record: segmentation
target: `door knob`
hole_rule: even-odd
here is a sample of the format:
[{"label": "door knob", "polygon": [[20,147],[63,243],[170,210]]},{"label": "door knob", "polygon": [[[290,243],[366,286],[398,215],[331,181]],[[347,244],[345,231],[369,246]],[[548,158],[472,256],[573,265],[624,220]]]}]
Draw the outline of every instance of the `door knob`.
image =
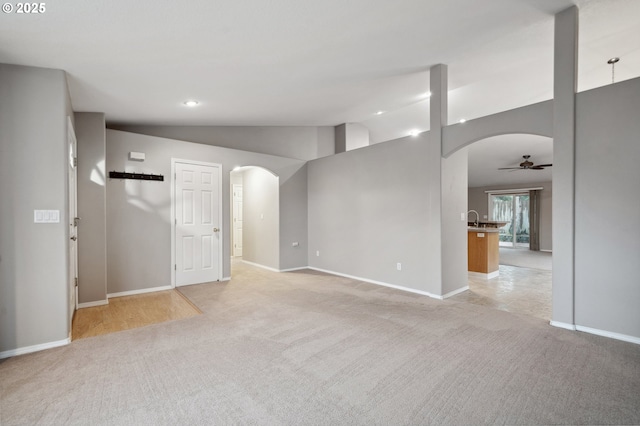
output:
[{"label": "door knob", "polygon": [[75,236],[73,236],[69,238],[72,240],[75,241],[77,240],[77,237]]},{"label": "door knob", "polygon": [[213,232],[219,232],[219,228],[213,228]]}]

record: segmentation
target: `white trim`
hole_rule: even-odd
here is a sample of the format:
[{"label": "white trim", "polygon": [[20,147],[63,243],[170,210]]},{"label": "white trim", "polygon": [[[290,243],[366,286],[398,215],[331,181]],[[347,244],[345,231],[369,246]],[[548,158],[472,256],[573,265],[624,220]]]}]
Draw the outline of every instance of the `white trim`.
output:
[{"label": "white trim", "polygon": [[575,328],[578,331],[610,338],[640,345],[640,337],[636,337],[622,334],[608,331],[602,330],[576,325]]},{"label": "white trim", "polygon": [[513,193],[514,194],[527,192],[533,190],[542,190],[545,188],[541,187],[534,187],[530,188],[511,189],[493,190],[489,190],[483,191],[487,194],[509,194]]},{"label": "white trim", "polygon": [[574,331],[576,330],[576,326],[572,324],[561,322],[555,321],[551,320],[553,321],[550,321],[550,325],[556,327],[565,329],[569,330]]},{"label": "white trim", "polygon": [[379,285],[422,295],[430,297],[435,299],[442,300],[444,297],[427,292],[411,288],[396,285],[383,282],[350,275],[328,270],[318,268],[309,266],[308,269],[353,279],[373,284]]},{"label": "white trim", "polygon": [[110,304],[107,298],[106,300],[102,300],[90,302],[80,303],[78,305],[78,309],[93,307],[106,305]]},{"label": "white trim", "polygon": [[176,161],[173,157],[171,161],[170,194],[170,215],[171,237],[170,253],[171,259],[170,265],[171,287],[176,289],[175,280],[176,273],[175,238],[175,233],[176,229],[175,224],[176,220],[175,213],[175,174],[176,176],[175,165]]},{"label": "white trim", "polygon": [[267,266],[252,262],[248,261],[243,259],[242,262],[250,265],[258,267],[264,269],[274,272],[281,272],[280,270]]},{"label": "white trim", "polygon": [[488,273],[483,273],[471,271],[468,271],[468,275],[472,277],[474,277],[486,279],[491,279],[499,276],[499,270]]},{"label": "white trim", "polygon": [[223,225],[223,188],[222,184],[223,176],[223,165],[219,163],[215,163],[176,158],[171,157],[171,177],[170,200],[170,214],[171,236],[171,261],[170,266],[173,265],[173,268],[170,267],[171,281],[171,288],[176,288],[176,271],[175,267],[176,263],[175,250],[175,197],[176,163],[181,163],[214,167],[218,169],[218,186],[219,196],[217,201],[218,205],[220,225],[220,232],[221,236],[219,244],[218,269],[219,270],[218,281],[225,281],[222,277],[223,271],[224,228]]},{"label": "white trim", "polygon": [[107,295],[108,299],[113,298],[133,295],[149,293],[170,290],[174,288],[174,287],[170,285],[166,285],[168,286],[164,286],[135,290],[127,291],[115,293],[111,293]]},{"label": "white trim", "polygon": [[224,277],[219,281],[223,282],[226,281],[230,281],[231,279],[230,275],[229,277]]},{"label": "white trim", "polygon": [[4,351],[0,353],[0,359],[8,358],[11,357],[30,353],[44,350],[62,346],[69,344],[71,341],[70,337],[62,340],[40,344],[9,350]]},{"label": "white trim", "polygon": [[454,296],[470,289],[468,285],[463,287],[445,294],[444,296],[443,294],[443,299],[445,299]]},{"label": "white trim", "polygon": [[552,253],[552,250],[542,249],[538,250],[541,252],[545,252]]},{"label": "white trim", "polygon": [[309,267],[307,266],[302,266],[304,267],[299,267],[283,269],[279,270],[279,272],[290,272],[302,270],[309,269]]}]

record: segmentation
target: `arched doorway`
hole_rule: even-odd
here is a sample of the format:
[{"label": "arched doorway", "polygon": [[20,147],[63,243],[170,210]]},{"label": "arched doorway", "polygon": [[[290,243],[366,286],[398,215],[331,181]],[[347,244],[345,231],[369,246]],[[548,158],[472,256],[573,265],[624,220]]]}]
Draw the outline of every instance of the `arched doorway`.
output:
[{"label": "arched doorway", "polygon": [[234,263],[243,262],[248,263],[271,270],[279,270],[279,176],[264,167],[250,165],[235,168],[230,173],[230,235],[230,251],[232,258],[232,276]]},{"label": "arched doorway", "polygon": [[[491,278],[469,273],[469,292],[458,297],[469,302],[492,306],[502,310],[534,316],[549,321],[552,313],[552,229],[552,167],[530,168],[527,163],[521,167],[525,154],[536,165],[553,164],[553,141],[549,137],[527,134],[505,134],[482,139],[467,146],[468,154],[468,210],[477,212],[480,222],[502,221],[507,223],[500,228],[496,239],[499,246],[499,274]],[[470,214],[468,220],[474,221],[476,215]]]}]

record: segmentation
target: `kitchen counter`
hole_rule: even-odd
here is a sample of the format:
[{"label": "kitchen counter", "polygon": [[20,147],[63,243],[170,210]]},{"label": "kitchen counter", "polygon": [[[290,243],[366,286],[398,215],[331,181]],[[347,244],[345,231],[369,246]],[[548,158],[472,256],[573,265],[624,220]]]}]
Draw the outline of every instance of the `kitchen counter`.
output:
[{"label": "kitchen counter", "polygon": [[486,278],[492,278],[499,275],[499,229],[496,227],[469,226],[468,231],[468,271]]},{"label": "kitchen counter", "polygon": [[470,227],[488,229],[495,229],[500,228],[504,226],[510,222],[500,221],[480,221],[476,226],[476,222],[468,222],[468,226]]},{"label": "kitchen counter", "polygon": [[500,229],[496,228],[489,228],[483,227],[477,226],[479,227],[469,226],[468,228],[468,232],[480,232],[495,233],[499,233]]}]

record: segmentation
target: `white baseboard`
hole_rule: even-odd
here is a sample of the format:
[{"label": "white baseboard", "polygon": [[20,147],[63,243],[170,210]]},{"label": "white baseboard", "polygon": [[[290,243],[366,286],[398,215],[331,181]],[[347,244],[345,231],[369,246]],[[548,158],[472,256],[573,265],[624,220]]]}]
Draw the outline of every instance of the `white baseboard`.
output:
[{"label": "white baseboard", "polygon": [[469,290],[469,286],[465,286],[463,287],[448,293],[442,296],[444,300],[445,299],[454,296],[463,292]]},{"label": "white baseboard", "polygon": [[95,301],[91,302],[79,303],[77,308],[79,309],[93,307],[105,305],[108,305],[108,298],[107,300],[103,300]]},{"label": "white baseboard", "polygon": [[562,322],[554,321],[550,321],[550,325],[556,327],[565,329],[569,330],[574,331],[576,330],[576,326],[572,324]]},{"label": "white baseboard", "polygon": [[242,262],[250,265],[254,266],[274,272],[289,272],[307,269],[309,269],[309,267],[307,266],[291,268],[283,269],[278,269],[270,267],[260,264],[245,260],[242,260]]},{"label": "white baseboard", "polygon": [[258,267],[264,269],[274,272],[281,272],[280,270],[267,266],[252,262],[248,261],[243,259],[242,262],[250,265]]},{"label": "white baseboard", "polygon": [[231,279],[231,277],[224,277],[219,281],[223,282],[226,281],[230,281]]},{"label": "white baseboard", "polygon": [[278,272],[290,272],[302,270],[309,269],[309,267],[307,266],[302,266],[304,267],[299,267],[293,268],[283,269]]},{"label": "white baseboard", "polygon": [[578,331],[610,338],[640,345],[640,338],[638,337],[631,336],[613,332],[602,330],[576,325],[575,328]]},{"label": "white baseboard", "polygon": [[161,291],[170,290],[174,288],[170,286],[165,286],[150,288],[135,290],[115,293],[111,293],[107,295],[108,298],[112,298],[126,296],[141,294]]},{"label": "white baseboard", "polygon": [[69,344],[71,341],[70,337],[62,340],[46,343],[29,346],[0,352],[0,359],[8,358],[11,357],[30,353],[44,350],[62,346]]},{"label": "white baseboard", "polygon": [[307,267],[309,269],[330,274],[340,276],[365,282],[392,288],[396,289],[426,296],[440,300],[444,300],[444,296],[437,295],[427,292],[411,288],[369,279],[346,274],[314,267]]},{"label": "white baseboard", "polygon": [[541,249],[538,251],[543,252],[553,253],[552,252],[552,250],[545,249]]},{"label": "white baseboard", "polygon": [[498,271],[494,271],[490,273],[482,273],[478,272],[468,271],[468,275],[474,277],[476,277],[486,279],[491,279],[499,276],[499,269]]}]

